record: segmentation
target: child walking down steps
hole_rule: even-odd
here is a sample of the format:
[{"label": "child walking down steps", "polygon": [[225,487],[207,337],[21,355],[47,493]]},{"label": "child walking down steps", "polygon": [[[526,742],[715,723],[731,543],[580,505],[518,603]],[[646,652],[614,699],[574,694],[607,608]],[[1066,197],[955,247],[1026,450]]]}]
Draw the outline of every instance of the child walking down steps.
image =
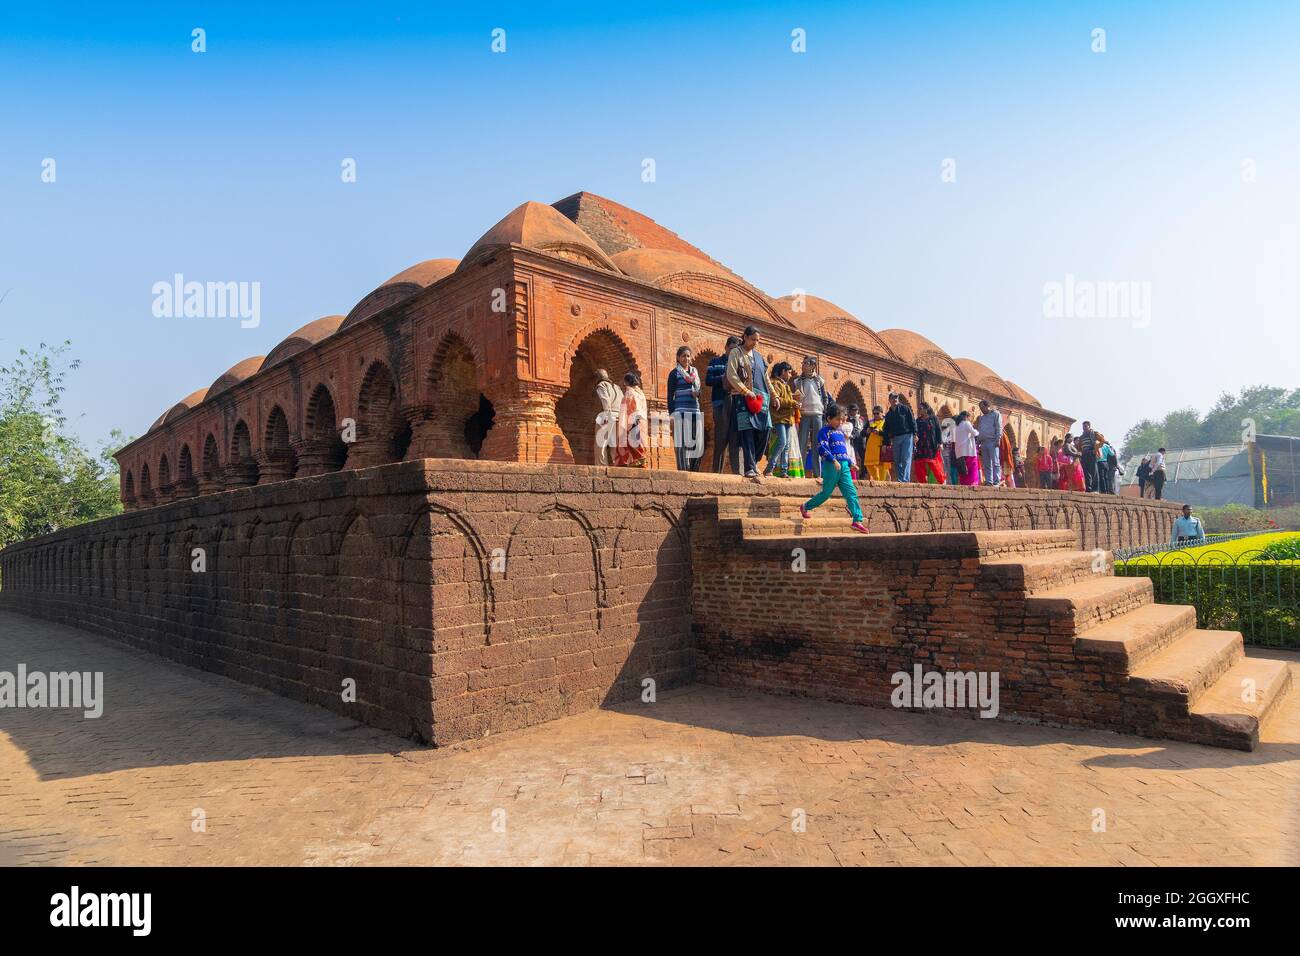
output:
[{"label": "child walking down steps", "polygon": [[844,434],[839,430],[843,420],[843,410],[833,402],[825,411],[824,424],[818,433],[818,450],[822,465],[823,486],[821,492],[799,507],[802,517],[808,520],[811,511],[826,502],[838,485],[851,517],[853,530],[863,533],[870,533],[863,521],[863,516],[850,470],[850,457]]}]

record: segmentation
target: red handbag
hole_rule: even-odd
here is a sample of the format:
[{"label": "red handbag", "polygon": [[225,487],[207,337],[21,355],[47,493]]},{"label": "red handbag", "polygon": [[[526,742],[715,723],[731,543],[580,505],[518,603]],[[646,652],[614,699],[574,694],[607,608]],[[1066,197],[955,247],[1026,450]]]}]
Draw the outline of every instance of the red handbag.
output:
[{"label": "red handbag", "polygon": [[880,452],[879,459],[882,463],[887,462],[893,462],[893,453],[891,445],[882,445]]}]

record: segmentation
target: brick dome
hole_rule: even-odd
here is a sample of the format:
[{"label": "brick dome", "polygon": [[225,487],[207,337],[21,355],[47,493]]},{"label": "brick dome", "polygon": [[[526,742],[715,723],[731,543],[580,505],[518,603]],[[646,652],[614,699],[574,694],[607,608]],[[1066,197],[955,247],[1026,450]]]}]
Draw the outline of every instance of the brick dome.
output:
[{"label": "brick dome", "polygon": [[771,301],[778,312],[800,330],[834,340],[843,341],[888,358],[898,357],[881,336],[850,312],[827,300],[805,293],[802,297],[802,311],[796,311],[797,298],[792,294]]},{"label": "brick dome", "polygon": [[200,404],[204,399],[209,391],[206,387],[192,393],[181,400],[173,406],[166,412],[150,427],[149,431],[151,432]]},{"label": "brick dome", "polygon": [[1011,391],[1013,396],[1024,403],[1041,407],[1041,403],[1032,395],[1012,381],[1003,379],[1005,383]]},{"label": "brick dome", "polygon": [[967,381],[993,392],[1011,397],[1016,397],[1005,381],[988,367],[972,359],[966,358],[958,358],[954,360],[965,376]]},{"label": "brick dome", "polygon": [[208,401],[253,375],[262,367],[265,356],[258,355],[245,359],[233,366],[220,376],[208,389],[204,401]]},{"label": "brick dome", "polygon": [[883,339],[896,355],[906,363],[962,381],[966,381],[966,376],[956,362],[943,350],[933,342],[915,332],[903,329],[885,329],[878,334]]},{"label": "brick dome", "polygon": [[342,315],[332,315],[320,318],[294,331],[269,352],[260,369],[270,368],[330,336],[339,329],[344,320]]},{"label": "brick dome", "polygon": [[469,265],[513,244],[522,246],[614,272],[620,271],[594,240],[573,222],[550,205],[530,201],[519,206],[485,233],[468,251],[458,266],[457,271],[465,270]]},{"label": "brick dome", "polygon": [[346,329],[387,308],[412,296],[453,273],[459,264],[459,260],[448,258],[435,258],[418,263],[390,278],[368,294],[353,307],[339,328]]},{"label": "brick dome", "polygon": [[650,284],[764,320],[783,321],[769,297],[744,279],[717,263],[694,255],[674,250],[643,248],[633,248],[617,253],[611,261],[622,271],[631,277]]},{"label": "brick dome", "polygon": [[637,248],[623,251],[613,256],[611,261],[627,276],[652,284],[659,284],[659,280],[676,274],[699,274],[716,276],[743,283],[743,279],[716,263],[683,252],[660,249]]}]

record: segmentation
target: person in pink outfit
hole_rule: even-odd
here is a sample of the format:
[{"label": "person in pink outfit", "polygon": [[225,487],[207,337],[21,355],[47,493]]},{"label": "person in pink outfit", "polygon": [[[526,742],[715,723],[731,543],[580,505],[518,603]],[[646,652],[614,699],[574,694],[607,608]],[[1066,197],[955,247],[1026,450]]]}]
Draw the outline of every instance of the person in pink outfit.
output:
[{"label": "person in pink outfit", "polygon": [[977,439],[978,433],[970,421],[968,413],[964,411],[957,416],[954,432],[954,452],[959,469],[959,480],[962,485],[979,485],[981,481],[981,470],[979,466],[979,457]]}]

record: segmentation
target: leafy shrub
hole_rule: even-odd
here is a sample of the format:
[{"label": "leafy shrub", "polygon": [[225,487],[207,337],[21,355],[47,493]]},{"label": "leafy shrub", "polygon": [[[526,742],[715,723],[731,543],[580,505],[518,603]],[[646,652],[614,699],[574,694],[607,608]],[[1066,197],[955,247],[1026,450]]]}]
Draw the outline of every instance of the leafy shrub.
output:
[{"label": "leafy shrub", "polygon": [[1300,530],[1300,505],[1290,505],[1281,508],[1269,509],[1266,513],[1279,527],[1289,530]]},{"label": "leafy shrub", "polygon": [[1201,518],[1208,532],[1221,533],[1236,533],[1252,531],[1264,531],[1274,527],[1276,523],[1272,513],[1242,505],[1234,504],[1221,507],[1200,509],[1196,512]]},{"label": "leafy shrub", "polygon": [[1123,576],[1145,576],[1152,579],[1156,602],[1167,604],[1190,604],[1196,608],[1198,628],[1240,631],[1248,644],[1300,649],[1300,566],[1268,563],[1143,565],[1129,562],[1116,567],[1116,573]]},{"label": "leafy shrub", "polygon": [[1300,537],[1292,537],[1274,541],[1262,548],[1255,560],[1285,561],[1300,560]]}]

